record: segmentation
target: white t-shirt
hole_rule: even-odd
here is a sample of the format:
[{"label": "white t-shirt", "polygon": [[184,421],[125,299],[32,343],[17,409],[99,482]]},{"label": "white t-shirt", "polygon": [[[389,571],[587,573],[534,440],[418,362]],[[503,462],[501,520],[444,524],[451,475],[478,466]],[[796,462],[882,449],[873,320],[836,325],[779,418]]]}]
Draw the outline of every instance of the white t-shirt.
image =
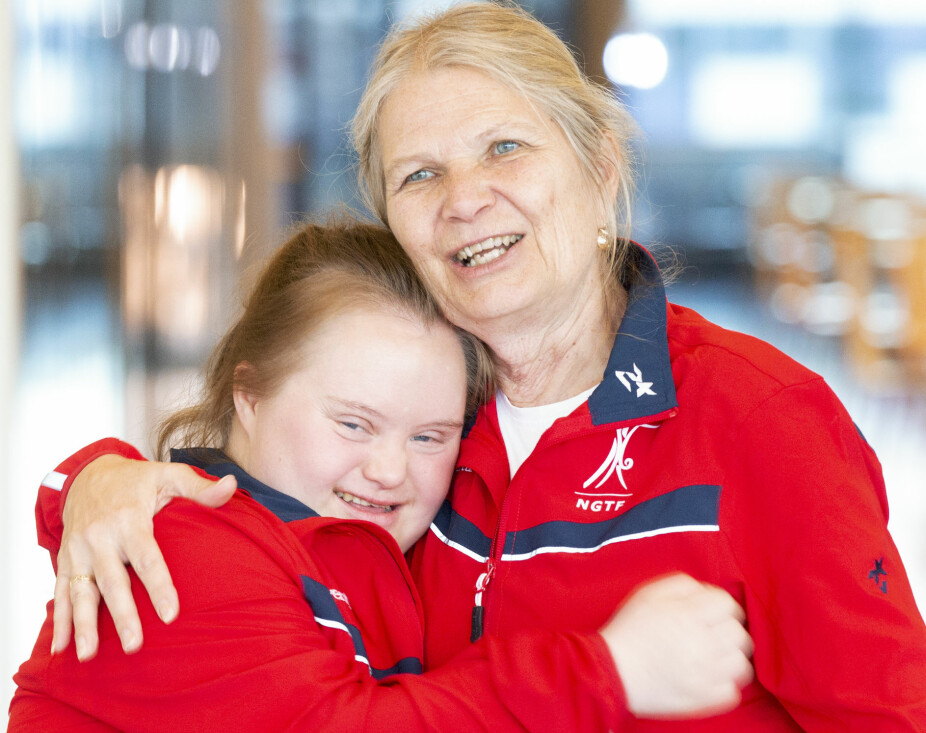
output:
[{"label": "white t-shirt", "polygon": [[510,471],[512,477],[537,445],[541,436],[556,420],[569,414],[588,399],[594,388],[594,386],[578,395],[553,404],[529,407],[517,407],[511,404],[507,397],[499,390],[496,394],[496,405],[500,428],[508,456]]}]

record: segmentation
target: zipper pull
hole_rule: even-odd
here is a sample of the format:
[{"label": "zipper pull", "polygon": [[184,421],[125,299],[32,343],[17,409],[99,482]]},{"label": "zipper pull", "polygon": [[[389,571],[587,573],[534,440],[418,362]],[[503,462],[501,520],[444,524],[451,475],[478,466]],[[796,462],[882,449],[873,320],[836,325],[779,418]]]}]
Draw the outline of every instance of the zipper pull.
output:
[{"label": "zipper pull", "polygon": [[495,562],[493,558],[488,558],[486,571],[481,574],[477,580],[475,588],[476,593],[475,598],[475,604],[472,610],[471,635],[471,643],[476,641],[483,635],[483,627],[484,607],[482,603],[483,594],[495,572]]}]

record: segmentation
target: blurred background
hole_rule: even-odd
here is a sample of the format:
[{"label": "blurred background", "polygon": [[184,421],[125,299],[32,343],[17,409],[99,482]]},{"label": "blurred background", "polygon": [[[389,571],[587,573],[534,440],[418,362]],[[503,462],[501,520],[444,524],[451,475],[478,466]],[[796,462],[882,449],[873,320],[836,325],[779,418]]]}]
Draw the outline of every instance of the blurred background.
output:
[{"label": "blurred background", "polygon": [[[0,306],[0,701],[5,706],[14,689],[10,677],[30,651],[54,585],[46,552],[36,548],[33,509],[37,484],[63,457],[96,438],[115,434],[150,452],[150,428],[195,387],[196,370],[240,303],[240,287],[293,221],[344,201],[357,206],[347,128],[378,41],[390,22],[449,2],[365,0],[9,0],[0,7]],[[537,0],[523,3],[573,46],[589,72],[620,94],[640,123],[640,193],[634,228],[638,241],[676,252],[685,268],[668,295],[724,325],[765,338],[826,377],[880,456],[888,484],[892,532],[904,558],[921,608],[926,607],[926,116],[926,4],[920,0],[780,0],[770,4],[734,0]]]}]

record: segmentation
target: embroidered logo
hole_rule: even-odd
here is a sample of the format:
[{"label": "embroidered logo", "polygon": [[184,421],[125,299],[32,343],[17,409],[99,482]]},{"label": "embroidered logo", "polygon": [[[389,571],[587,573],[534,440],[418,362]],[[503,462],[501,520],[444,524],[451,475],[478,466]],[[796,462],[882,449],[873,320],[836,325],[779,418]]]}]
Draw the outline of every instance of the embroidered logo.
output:
[{"label": "embroidered logo", "polygon": [[656,396],[656,394],[652,389],[653,382],[643,382],[643,376],[639,367],[634,363],[633,368],[633,372],[619,371],[615,371],[615,375],[628,391],[633,391],[632,383],[636,385],[636,397],[638,398],[644,395]]},{"label": "embroidered logo", "polygon": [[[594,483],[593,488],[600,488],[612,475],[616,475],[624,489],[628,490],[624,479],[623,472],[632,468],[634,464],[633,458],[625,458],[625,453],[631,437],[640,427],[654,429],[658,425],[642,424],[627,428],[621,428],[617,429],[609,454],[596,471],[584,482],[583,487],[587,489]],[[575,492],[580,495],[599,496],[599,494],[583,494]],[[631,496],[627,494],[615,494],[615,496]]]},{"label": "embroidered logo", "polygon": [[875,583],[883,593],[887,594],[887,580],[880,581],[880,576],[887,576],[887,572],[883,568],[883,564],[884,558],[882,557],[874,561],[875,567],[869,572],[868,577],[869,579],[873,579]]},{"label": "embroidered logo", "polygon": [[331,596],[335,599],[344,603],[349,607],[351,607],[348,598],[346,594],[338,590],[334,589],[329,589]]}]

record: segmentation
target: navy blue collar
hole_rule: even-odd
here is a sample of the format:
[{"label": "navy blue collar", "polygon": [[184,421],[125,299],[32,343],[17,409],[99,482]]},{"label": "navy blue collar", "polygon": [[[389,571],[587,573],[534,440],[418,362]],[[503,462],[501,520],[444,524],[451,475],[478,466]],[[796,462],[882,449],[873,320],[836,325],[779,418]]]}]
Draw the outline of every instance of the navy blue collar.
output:
[{"label": "navy blue collar", "polygon": [[657,266],[649,254],[639,245],[633,244],[630,254],[636,266],[636,276],[628,291],[628,304],[616,336],[602,382],[594,390],[588,401],[592,422],[597,425],[613,422],[621,422],[657,416],[678,406],[669,356],[667,336],[667,306],[664,286]]},{"label": "navy blue collar", "polygon": [[238,487],[248,492],[252,498],[286,523],[320,515],[296,499],[272,488],[254,478],[233,462],[220,450],[211,448],[191,448],[189,449],[171,449],[171,462],[179,462],[200,468],[218,478],[232,473],[237,479]]}]

